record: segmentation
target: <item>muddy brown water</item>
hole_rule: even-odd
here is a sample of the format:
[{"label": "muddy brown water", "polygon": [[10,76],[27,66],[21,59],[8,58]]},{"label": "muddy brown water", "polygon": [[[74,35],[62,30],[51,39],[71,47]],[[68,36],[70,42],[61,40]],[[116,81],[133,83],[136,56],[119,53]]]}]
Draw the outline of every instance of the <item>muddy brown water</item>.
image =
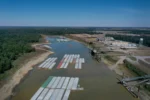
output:
[{"label": "muddy brown water", "polygon": [[[52,43],[51,46],[52,47],[54,52],[56,52],[52,55],[49,56],[52,57],[58,57],[57,64],[52,70],[40,69],[37,68],[38,65],[34,67],[35,68],[31,71],[29,73],[15,89],[14,91],[15,95],[10,99],[13,100],[30,100],[30,99],[46,80],[49,76],[62,76],[79,77],[80,79],[79,83],[81,88],[82,87],[85,89],[81,91],[71,91],[71,93],[69,97],[69,100],[136,100],[124,87],[118,84],[117,83],[117,79],[115,78],[119,77],[113,72],[108,69],[106,65],[102,62],[99,63],[93,59],[89,53],[89,49],[84,45],[78,42],[72,41],[68,41],[70,42],[59,42],[61,43],[56,42]],[[85,58],[85,64],[82,64],[82,68],[81,70],[77,70],[74,68],[74,64],[70,64],[67,69],[56,69],[57,66],[60,61],[64,55],[65,54],[80,54],[80,57]]]}]

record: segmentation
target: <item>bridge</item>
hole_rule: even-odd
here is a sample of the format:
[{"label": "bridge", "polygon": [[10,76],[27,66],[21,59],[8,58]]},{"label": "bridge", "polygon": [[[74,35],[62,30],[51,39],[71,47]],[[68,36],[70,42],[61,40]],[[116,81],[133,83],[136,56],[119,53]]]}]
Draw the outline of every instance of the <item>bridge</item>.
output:
[{"label": "bridge", "polygon": [[145,84],[150,84],[150,75],[146,75],[144,76],[129,78],[123,78],[121,81],[120,79],[118,83],[122,84],[131,94],[133,96],[137,98],[139,97],[140,98],[143,100],[142,98],[144,98],[142,97],[149,98],[145,100],[150,100],[150,97],[146,94],[144,93],[146,92],[142,92],[144,91],[140,89],[140,85]]},{"label": "bridge", "polygon": [[150,80],[150,75],[144,75],[146,76],[137,77],[129,78],[125,78],[121,80],[122,83],[127,82],[135,81],[139,81],[148,80],[146,79]]}]

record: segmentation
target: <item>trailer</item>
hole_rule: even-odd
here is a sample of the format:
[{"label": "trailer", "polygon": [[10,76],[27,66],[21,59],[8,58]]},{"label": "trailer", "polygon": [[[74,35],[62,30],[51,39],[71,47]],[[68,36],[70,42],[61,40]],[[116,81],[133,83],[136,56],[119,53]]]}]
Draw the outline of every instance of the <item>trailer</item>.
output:
[{"label": "trailer", "polygon": [[51,81],[49,83],[47,87],[47,88],[51,88],[54,83],[55,82],[57,77],[53,77]]},{"label": "trailer", "polygon": [[66,89],[69,81],[70,79],[70,77],[66,77],[66,78],[62,86],[63,89]]},{"label": "trailer", "polygon": [[73,58],[73,63],[76,63],[76,58]]},{"label": "trailer", "polygon": [[65,59],[64,61],[67,62],[69,58],[69,54]]},{"label": "trailer", "polygon": [[69,98],[69,97],[71,90],[66,90],[66,91],[62,100],[68,100]]},{"label": "trailer", "polygon": [[46,88],[53,78],[51,75],[42,85],[43,88]]},{"label": "trailer", "polygon": [[55,82],[54,83],[51,88],[56,88],[61,78],[62,77],[57,77]]},{"label": "trailer", "polygon": [[81,63],[78,63],[78,69],[82,69]]},{"label": "trailer", "polygon": [[51,64],[51,62],[47,62],[49,63],[43,68],[49,68]]},{"label": "trailer", "polygon": [[65,77],[61,77],[60,81],[57,86],[56,88],[61,88],[65,80]]},{"label": "trailer", "polygon": [[75,55],[73,53],[72,57],[73,59]]},{"label": "trailer", "polygon": [[70,57],[72,56],[69,55],[67,60],[66,61],[68,64],[70,61]]},{"label": "trailer", "polygon": [[48,66],[45,68],[50,69],[51,69],[55,66],[56,62],[50,62]]},{"label": "trailer", "polygon": [[49,58],[44,61],[48,61],[52,58]]},{"label": "trailer", "polygon": [[71,56],[70,63],[72,63],[73,59],[73,53]]},{"label": "trailer", "polygon": [[51,62],[53,62],[57,60],[57,58],[53,58]]},{"label": "trailer", "polygon": [[76,63],[80,62],[79,61],[79,58],[76,58]]},{"label": "trailer", "polygon": [[68,63],[72,62],[71,61],[72,56],[71,54],[68,60]]},{"label": "trailer", "polygon": [[68,55],[65,61],[66,62],[67,62],[70,56],[71,55]]},{"label": "trailer", "polygon": [[77,58],[80,58],[80,55],[78,53]]},{"label": "trailer", "polygon": [[41,67],[46,63],[44,62],[42,63],[38,66],[40,68]]},{"label": "trailer", "polygon": [[69,56],[68,54],[65,58],[64,62],[66,62]]},{"label": "trailer", "polygon": [[49,89],[47,88],[45,88],[42,92],[37,99],[38,100],[43,100]]},{"label": "trailer", "polygon": [[50,63],[46,62],[47,63],[40,68],[44,68]]},{"label": "trailer", "polygon": [[41,67],[47,62],[42,62],[44,63],[42,63],[37,67]]},{"label": "trailer", "polygon": [[52,95],[54,91],[54,89],[50,89],[43,100],[49,100]]},{"label": "trailer", "polygon": [[58,94],[60,90],[61,89],[55,89],[52,95],[49,100],[56,100]]},{"label": "trailer", "polygon": [[75,53],[74,58],[77,58],[77,55]]},{"label": "trailer", "polygon": [[55,58],[53,58],[48,62],[54,62]]},{"label": "trailer", "polygon": [[79,78],[77,76],[74,80],[72,87],[72,90],[77,90],[78,82],[79,82]]},{"label": "trailer", "polygon": [[72,55],[71,58],[70,63],[72,63],[74,58],[74,55]]},{"label": "trailer", "polygon": [[65,62],[63,62],[60,68],[64,68],[65,64]]},{"label": "trailer", "polygon": [[44,62],[39,66],[41,68],[46,65],[44,64],[47,64],[47,62]]},{"label": "trailer", "polygon": [[56,100],[62,100],[63,95],[65,91],[64,89],[60,89],[59,91],[59,95],[58,93]]},{"label": "trailer", "polygon": [[64,59],[67,55],[66,53],[64,56]]},{"label": "trailer", "polygon": [[51,62],[53,58],[51,58],[46,61],[47,62]]},{"label": "trailer", "polygon": [[83,58],[82,57],[82,62],[85,63],[85,59]]},{"label": "trailer", "polygon": [[64,68],[68,68],[67,67],[69,63],[67,61],[66,64],[65,63]]},{"label": "trailer", "polygon": [[45,68],[49,67],[52,62],[53,58],[50,60],[46,62],[48,63],[44,65],[46,66],[42,67]]},{"label": "trailer", "polygon": [[54,62],[50,65],[49,69],[51,69],[55,66],[56,62]]},{"label": "trailer", "polygon": [[67,89],[70,90],[71,89],[75,78],[71,78],[68,84]]},{"label": "trailer", "polygon": [[57,69],[61,68],[61,67],[63,63],[65,58],[63,58],[60,62],[57,67]]},{"label": "trailer", "polygon": [[78,69],[78,63],[75,64],[75,69]]}]

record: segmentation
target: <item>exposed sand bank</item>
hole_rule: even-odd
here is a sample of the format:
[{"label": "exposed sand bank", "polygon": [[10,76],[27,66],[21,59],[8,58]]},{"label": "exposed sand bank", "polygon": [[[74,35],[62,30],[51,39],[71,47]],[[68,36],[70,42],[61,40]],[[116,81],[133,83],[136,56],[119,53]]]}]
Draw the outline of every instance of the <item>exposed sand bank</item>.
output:
[{"label": "exposed sand bank", "polygon": [[28,72],[29,71],[33,69],[33,66],[41,62],[45,59],[51,54],[53,53],[49,51],[50,52],[45,52],[37,56],[35,56],[31,58],[30,59],[27,63],[23,65],[20,69],[16,71],[14,75],[12,76],[11,80],[8,81],[0,90],[0,100],[4,100],[5,99],[11,95],[12,95],[12,91],[15,86],[20,83],[21,80]]}]

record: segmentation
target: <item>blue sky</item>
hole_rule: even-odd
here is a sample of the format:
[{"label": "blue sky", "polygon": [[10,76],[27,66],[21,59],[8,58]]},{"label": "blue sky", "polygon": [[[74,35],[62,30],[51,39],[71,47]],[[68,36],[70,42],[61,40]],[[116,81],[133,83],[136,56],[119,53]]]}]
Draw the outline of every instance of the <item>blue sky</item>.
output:
[{"label": "blue sky", "polygon": [[1,0],[0,3],[0,26],[89,26],[108,27],[150,27],[150,0]]}]

